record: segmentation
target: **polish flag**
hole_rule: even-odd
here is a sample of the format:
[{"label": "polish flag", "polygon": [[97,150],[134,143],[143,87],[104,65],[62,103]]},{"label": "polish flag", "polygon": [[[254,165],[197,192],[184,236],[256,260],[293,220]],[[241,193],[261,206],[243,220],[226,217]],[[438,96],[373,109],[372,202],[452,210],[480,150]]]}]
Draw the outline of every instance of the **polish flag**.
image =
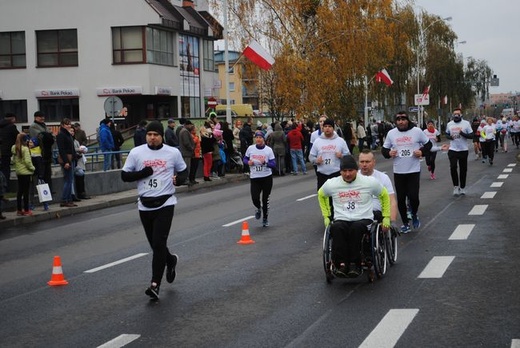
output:
[{"label": "polish flag", "polygon": [[382,69],[381,71],[377,72],[375,76],[376,80],[376,82],[382,82],[386,84],[388,86],[392,85],[394,83],[386,69]]},{"label": "polish flag", "polygon": [[427,97],[429,94],[430,89],[430,85],[429,85],[424,89],[423,94],[423,98]]},{"label": "polish flag", "polygon": [[244,57],[245,56],[261,69],[268,70],[271,68],[275,61],[273,57],[256,41],[252,40],[250,44],[246,48],[243,53]]}]

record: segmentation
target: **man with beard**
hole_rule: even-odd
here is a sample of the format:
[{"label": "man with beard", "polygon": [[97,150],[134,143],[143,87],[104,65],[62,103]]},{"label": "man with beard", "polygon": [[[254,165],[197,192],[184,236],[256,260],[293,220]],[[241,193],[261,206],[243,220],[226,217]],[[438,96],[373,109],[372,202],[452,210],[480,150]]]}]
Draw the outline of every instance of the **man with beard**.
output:
[{"label": "man with beard", "polygon": [[401,233],[407,233],[411,231],[407,214],[407,199],[408,199],[412,216],[412,222],[414,230],[420,228],[420,221],[418,217],[420,178],[420,158],[426,154],[431,148],[432,144],[429,139],[420,128],[416,127],[409,119],[406,111],[401,111],[396,114],[395,120],[396,122],[396,127],[389,131],[381,150],[382,154],[385,158],[394,158],[393,166],[395,190],[397,196],[398,208],[403,224],[401,227]]},{"label": "man with beard", "polygon": [[[453,111],[453,119],[447,124],[446,131],[446,135],[450,142],[448,156],[450,163],[450,172],[454,188],[453,193],[454,196],[465,195],[465,191],[467,170],[467,161],[469,152],[468,148],[467,139],[473,139],[473,132],[470,123],[462,118],[461,108],[458,108]],[[460,176],[457,170],[457,164],[460,168]]]}]

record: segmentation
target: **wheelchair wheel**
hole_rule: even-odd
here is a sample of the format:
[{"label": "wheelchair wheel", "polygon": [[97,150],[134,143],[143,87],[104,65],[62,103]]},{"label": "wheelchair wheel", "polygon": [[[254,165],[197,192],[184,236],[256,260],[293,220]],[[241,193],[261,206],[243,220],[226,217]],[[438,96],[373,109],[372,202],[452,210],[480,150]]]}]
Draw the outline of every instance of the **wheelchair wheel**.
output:
[{"label": "wheelchair wheel", "polygon": [[377,224],[372,228],[371,235],[371,248],[374,270],[376,274],[377,278],[381,278],[385,275],[387,267],[387,254],[385,237],[381,230],[381,224]]},{"label": "wheelchair wheel", "polygon": [[330,234],[330,225],[325,228],[323,239],[323,264],[327,283],[331,283],[334,276],[331,269],[332,263],[332,238]]},{"label": "wheelchair wheel", "polygon": [[388,262],[392,265],[397,261],[398,249],[398,245],[397,241],[398,233],[395,227],[393,226],[392,226],[386,235],[385,241],[386,241],[387,254],[388,258]]}]

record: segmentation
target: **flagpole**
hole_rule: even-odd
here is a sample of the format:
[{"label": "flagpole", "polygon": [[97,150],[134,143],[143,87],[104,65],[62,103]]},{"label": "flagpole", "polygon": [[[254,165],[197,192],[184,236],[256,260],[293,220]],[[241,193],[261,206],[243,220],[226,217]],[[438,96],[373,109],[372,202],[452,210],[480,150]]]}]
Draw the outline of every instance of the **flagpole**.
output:
[{"label": "flagpole", "polygon": [[364,115],[364,125],[365,129],[368,125],[368,79],[366,75],[364,76],[365,90],[365,96]]},{"label": "flagpole", "polygon": [[232,121],[231,112],[230,100],[229,87],[229,62],[228,39],[228,4],[227,0],[224,0],[223,6],[224,26],[224,35],[225,51],[224,55],[225,65],[225,86],[226,108],[226,122],[231,126],[233,125]]}]

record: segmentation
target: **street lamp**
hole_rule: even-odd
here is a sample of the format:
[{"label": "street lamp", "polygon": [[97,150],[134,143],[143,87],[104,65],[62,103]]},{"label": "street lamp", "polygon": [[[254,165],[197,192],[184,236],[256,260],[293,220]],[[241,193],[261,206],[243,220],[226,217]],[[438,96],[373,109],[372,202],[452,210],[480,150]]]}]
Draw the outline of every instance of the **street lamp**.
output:
[{"label": "street lamp", "polygon": [[[420,60],[420,50],[422,42],[423,42],[425,33],[435,24],[441,21],[452,21],[452,16],[444,18],[440,18],[431,23],[425,28],[420,31],[420,39],[419,46],[417,52],[417,62],[416,66],[417,76],[417,95],[420,95],[420,74],[419,70]],[[418,105],[418,126],[422,128],[423,122],[423,107],[422,105]]]}]

